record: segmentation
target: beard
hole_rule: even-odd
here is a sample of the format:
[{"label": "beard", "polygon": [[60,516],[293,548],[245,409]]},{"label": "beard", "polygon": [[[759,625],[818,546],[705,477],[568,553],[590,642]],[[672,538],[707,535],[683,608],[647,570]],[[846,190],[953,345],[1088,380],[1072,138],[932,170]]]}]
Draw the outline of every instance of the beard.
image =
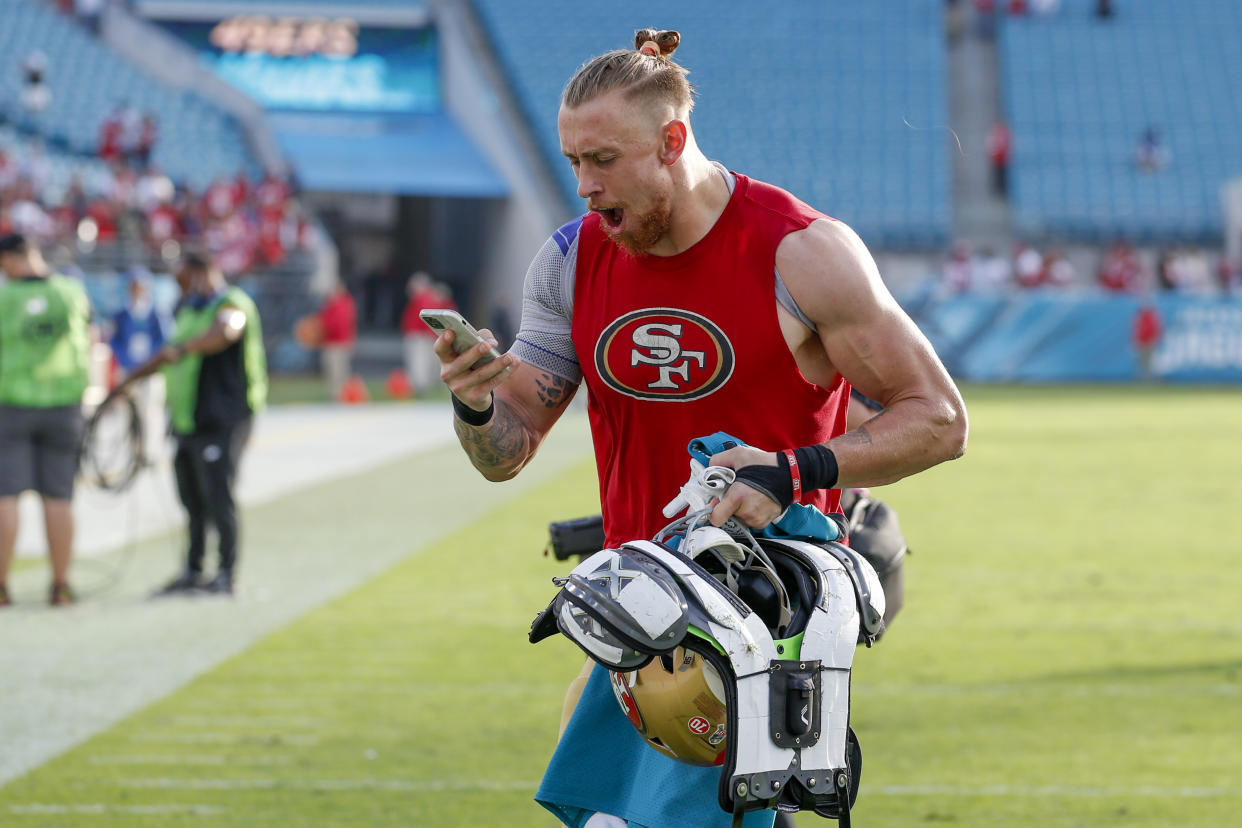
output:
[{"label": "beard", "polygon": [[669,233],[671,226],[671,208],[668,197],[661,197],[649,211],[630,216],[635,226],[634,229],[608,235],[611,241],[624,251],[634,256],[643,255]]}]

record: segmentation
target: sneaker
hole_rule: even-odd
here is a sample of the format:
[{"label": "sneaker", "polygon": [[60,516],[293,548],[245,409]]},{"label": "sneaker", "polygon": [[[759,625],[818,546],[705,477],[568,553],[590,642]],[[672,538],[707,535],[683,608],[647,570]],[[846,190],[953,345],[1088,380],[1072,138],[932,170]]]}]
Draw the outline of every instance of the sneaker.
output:
[{"label": "sneaker", "polygon": [[209,581],[200,583],[197,588],[203,592],[211,594],[234,595],[234,585],[232,572],[226,571],[220,571]]},{"label": "sneaker", "polygon": [[168,596],[188,593],[201,586],[201,574],[189,569],[170,581],[154,593],[155,596]]},{"label": "sneaker", "polygon": [[8,593],[6,585],[0,583],[0,607],[4,607],[12,605],[12,601]]},{"label": "sneaker", "polygon": [[50,589],[49,602],[50,606],[68,606],[75,603],[75,598],[68,584],[61,583],[59,584],[53,584]]}]

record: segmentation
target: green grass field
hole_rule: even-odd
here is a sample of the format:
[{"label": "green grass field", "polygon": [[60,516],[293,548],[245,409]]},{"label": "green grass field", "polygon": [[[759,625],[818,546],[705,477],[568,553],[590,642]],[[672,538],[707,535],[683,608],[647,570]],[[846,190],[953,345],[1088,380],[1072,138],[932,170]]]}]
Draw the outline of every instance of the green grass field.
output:
[{"label": "green grass field", "polygon": [[[968,388],[973,433],[967,458],[887,488],[883,494],[898,510],[914,551],[908,562],[906,606],[888,637],[855,659],[853,722],[864,749],[863,791],[854,815],[857,826],[1236,826],[1242,802],[1242,576],[1235,560],[1242,547],[1233,510],[1242,506],[1242,392],[1125,388],[1039,389]],[[0,824],[120,826],[552,826],[531,797],[554,742],[563,689],[582,663],[577,650],[561,638],[532,647],[524,639],[529,621],[555,591],[549,580],[567,568],[541,555],[547,522],[596,510],[593,466],[586,459],[571,473],[494,512],[489,519],[424,548],[402,530],[401,512],[430,480],[403,462],[361,480],[399,481],[408,466],[409,487],[337,487],[344,514],[356,503],[393,515],[392,525],[367,527],[372,542],[406,544],[410,557],[356,590],[310,613],[140,713],[0,789]],[[280,500],[247,513],[252,531],[279,534],[297,510]],[[350,527],[325,525],[308,542],[346,544]],[[799,826],[836,824],[803,815]]]}]

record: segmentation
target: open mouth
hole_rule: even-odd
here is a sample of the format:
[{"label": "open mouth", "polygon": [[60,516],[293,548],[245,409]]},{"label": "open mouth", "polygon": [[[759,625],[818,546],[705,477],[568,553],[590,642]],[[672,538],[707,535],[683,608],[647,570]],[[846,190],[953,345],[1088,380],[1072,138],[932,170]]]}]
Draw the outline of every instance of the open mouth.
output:
[{"label": "open mouth", "polygon": [[610,208],[593,208],[599,214],[609,229],[614,230],[618,229],[621,225],[623,220],[624,212],[623,208],[617,207]]}]

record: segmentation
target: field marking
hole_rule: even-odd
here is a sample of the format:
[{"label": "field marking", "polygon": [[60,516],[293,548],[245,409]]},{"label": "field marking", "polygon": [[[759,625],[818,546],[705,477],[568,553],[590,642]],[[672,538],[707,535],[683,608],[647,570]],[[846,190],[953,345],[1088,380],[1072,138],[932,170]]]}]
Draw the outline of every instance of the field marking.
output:
[{"label": "field marking", "polygon": [[223,716],[201,715],[174,715],[164,719],[168,724],[176,726],[203,727],[280,727],[313,728],[331,721],[323,717],[267,715],[254,716],[238,715]]},{"label": "field marking", "polygon": [[1044,786],[988,785],[978,786],[928,785],[897,785],[873,786],[863,783],[859,795],[912,796],[1011,796],[1034,797],[1064,796],[1083,798],[1114,798],[1137,797],[1172,798],[1242,798],[1242,788],[1233,787],[1159,786],[1135,786],[1131,787],[1050,785]]},{"label": "field marking", "polygon": [[7,806],[8,813],[16,815],[99,815],[118,814],[143,816],[156,815],[189,814],[199,816],[211,816],[225,813],[228,809],[214,805],[198,804],[119,805],[98,803],[69,805],[46,803],[26,803]]},{"label": "field marking", "polygon": [[220,754],[99,754],[90,756],[88,760],[91,765],[173,765],[198,766],[202,765],[215,766],[270,766],[290,764],[294,758],[287,756],[227,756]]},{"label": "field marking", "polygon": [[318,736],[303,734],[257,734],[235,733],[183,733],[161,732],[141,732],[133,734],[129,737],[130,741],[140,742],[186,744],[241,744],[262,743],[282,747],[310,747],[317,746],[320,740]]},{"label": "field marking", "polygon": [[535,791],[539,785],[539,780],[522,780],[514,781],[474,779],[468,781],[435,779],[422,780],[362,778],[356,779],[290,779],[256,778],[243,779],[229,778],[201,778],[186,779],[137,777],[117,779],[117,785],[138,789],[176,790],[253,790],[288,789],[318,791],[344,791],[359,790],[409,792],[468,791]]},{"label": "field marking", "polygon": [[[279,788],[318,791],[344,791],[357,790],[409,792],[468,791],[535,791],[539,784],[537,780],[510,781],[481,779],[463,780],[428,779],[422,780],[365,778],[353,779],[198,778],[182,779],[154,777],[140,777],[116,780],[119,786],[138,789],[179,790],[266,790]],[[943,785],[886,785],[876,786],[863,784],[861,794],[866,795],[899,796],[955,796],[959,797],[990,796],[1109,798],[1143,797],[1152,798],[1242,798],[1242,788],[1202,786],[1153,786],[989,785],[967,786]]]}]

